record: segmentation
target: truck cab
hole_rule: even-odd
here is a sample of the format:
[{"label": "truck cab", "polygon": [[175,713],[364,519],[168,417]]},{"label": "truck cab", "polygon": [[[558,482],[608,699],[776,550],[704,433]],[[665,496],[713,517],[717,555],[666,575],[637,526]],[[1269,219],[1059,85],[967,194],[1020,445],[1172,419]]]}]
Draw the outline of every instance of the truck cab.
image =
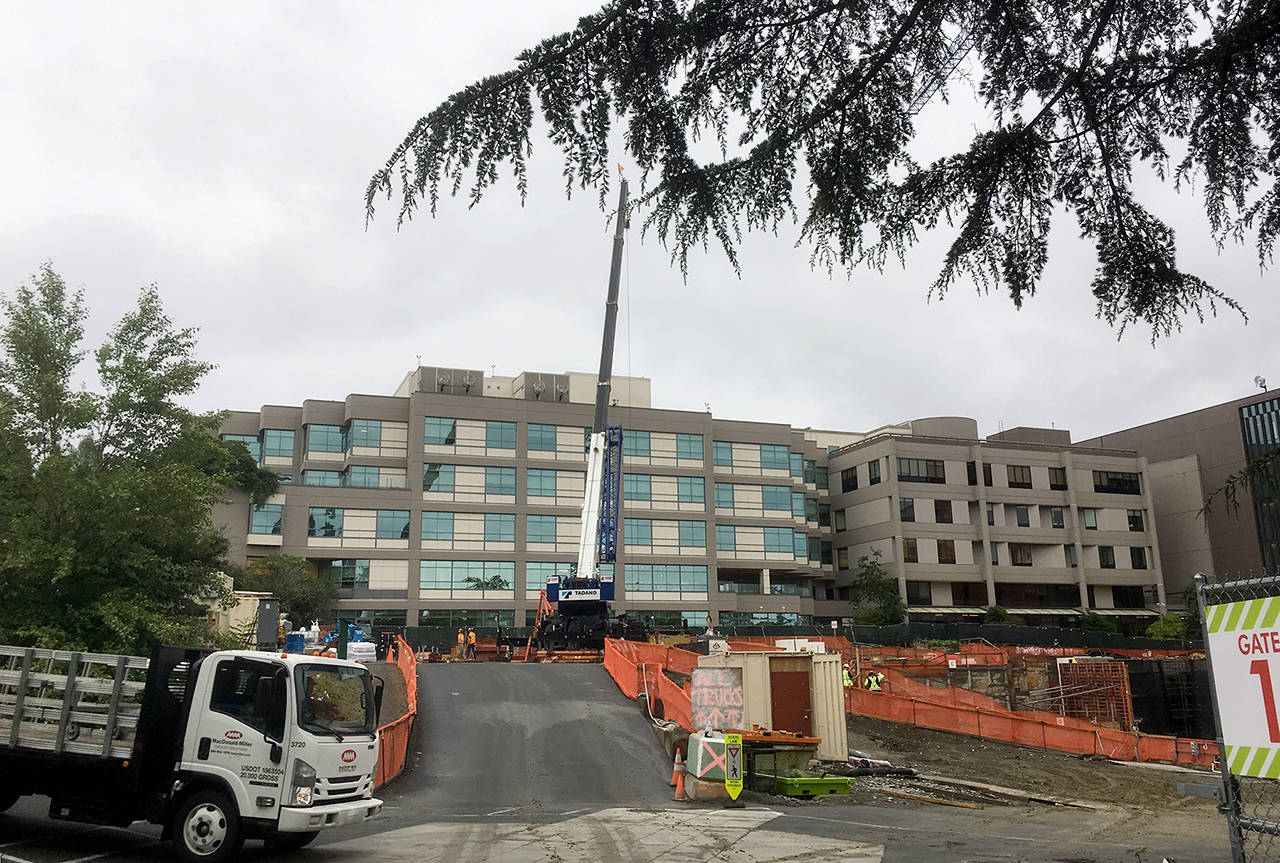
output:
[{"label": "truck cab", "polygon": [[323,828],[362,821],[377,815],[383,804],[371,796],[378,759],[377,716],[381,690],[367,669],[355,663],[322,657],[225,650],[203,657],[196,665],[174,790],[168,831],[182,857],[214,861],[232,857],[244,838],[262,838],[276,847],[302,847]]}]

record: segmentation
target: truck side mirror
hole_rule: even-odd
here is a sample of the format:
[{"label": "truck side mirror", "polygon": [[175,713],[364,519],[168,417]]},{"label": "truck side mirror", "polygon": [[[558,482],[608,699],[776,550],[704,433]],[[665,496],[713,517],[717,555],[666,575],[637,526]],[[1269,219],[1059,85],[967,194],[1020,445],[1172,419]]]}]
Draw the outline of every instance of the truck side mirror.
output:
[{"label": "truck side mirror", "polygon": [[380,718],[384,687],[384,682],[382,678],[374,676],[374,695],[375,717],[375,724],[380,725]]}]

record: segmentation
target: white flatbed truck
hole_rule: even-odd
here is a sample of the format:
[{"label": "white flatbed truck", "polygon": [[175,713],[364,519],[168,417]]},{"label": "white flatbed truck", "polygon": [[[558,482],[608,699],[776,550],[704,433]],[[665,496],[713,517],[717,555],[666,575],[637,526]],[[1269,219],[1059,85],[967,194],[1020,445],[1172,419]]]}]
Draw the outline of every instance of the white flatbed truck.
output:
[{"label": "white flatbed truck", "polygon": [[253,651],[223,651],[161,646],[148,658],[0,646],[0,813],[26,795],[48,795],[50,818],[120,826],[142,820],[161,825],[180,860],[214,863],[235,858],[244,839],[261,839],[276,847],[299,848],[324,829],[374,818],[383,806],[372,794],[378,755],[377,717],[382,684],[360,663],[321,657]]}]

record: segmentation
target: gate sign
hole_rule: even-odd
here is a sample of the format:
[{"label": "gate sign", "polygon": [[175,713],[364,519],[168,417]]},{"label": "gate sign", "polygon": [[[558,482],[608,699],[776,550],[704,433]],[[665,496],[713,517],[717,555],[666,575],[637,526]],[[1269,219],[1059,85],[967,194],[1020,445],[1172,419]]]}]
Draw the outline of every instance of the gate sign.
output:
[{"label": "gate sign", "polygon": [[1213,664],[1214,685],[1220,708],[1226,762],[1233,775],[1280,779],[1280,720],[1277,716],[1276,688],[1280,678],[1280,597],[1253,599],[1206,607],[1208,646]]},{"label": "gate sign", "polygon": [[725,735],[726,758],[725,777],[725,784],[727,792],[733,800],[737,799],[743,788],[742,763],[742,735],[737,733],[730,733]]},{"label": "gate sign", "polygon": [[707,729],[722,730],[743,727],[743,691],[742,668],[693,668],[691,674],[691,728],[696,731]]}]

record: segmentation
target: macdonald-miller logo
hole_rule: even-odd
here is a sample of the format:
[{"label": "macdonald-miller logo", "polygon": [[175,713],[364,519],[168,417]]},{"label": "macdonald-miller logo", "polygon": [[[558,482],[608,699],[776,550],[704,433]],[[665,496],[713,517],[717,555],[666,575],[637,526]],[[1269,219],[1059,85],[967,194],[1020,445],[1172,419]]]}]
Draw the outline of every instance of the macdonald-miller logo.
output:
[{"label": "macdonald-miller logo", "polygon": [[356,751],[352,749],[348,749],[341,753],[341,760],[345,763],[351,763],[355,761],[357,757]]},{"label": "macdonald-miller logo", "polygon": [[235,730],[229,730],[223,733],[225,737],[230,740],[240,740],[243,736],[242,732]]}]

